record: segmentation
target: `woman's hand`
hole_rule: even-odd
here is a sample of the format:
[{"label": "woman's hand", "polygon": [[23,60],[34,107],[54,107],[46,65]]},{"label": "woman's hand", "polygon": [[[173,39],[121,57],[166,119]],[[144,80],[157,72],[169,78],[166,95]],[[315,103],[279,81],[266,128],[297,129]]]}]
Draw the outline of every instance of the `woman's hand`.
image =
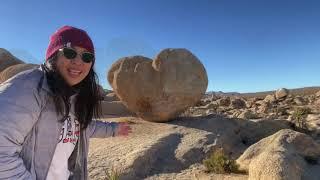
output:
[{"label": "woman's hand", "polygon": [[126,136],[130,133],[132,133],[132,130],[128,123],[124,122],[119,122],[118,125],[117,131],[116,135],[119,136]]}]

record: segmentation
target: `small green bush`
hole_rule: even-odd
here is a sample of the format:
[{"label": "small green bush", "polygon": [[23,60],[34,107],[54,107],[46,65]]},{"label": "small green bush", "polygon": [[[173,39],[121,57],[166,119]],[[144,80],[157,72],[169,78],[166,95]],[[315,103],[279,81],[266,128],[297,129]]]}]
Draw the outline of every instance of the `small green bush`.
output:
[{"label": "small green bush", "polygon": [[204,164],[207,169],[208,172],[212,172],[220,174],[229,173],[240,173],[239,168],[238,170],[239,166],[236,164],[235,160],[229,159],[224,153],[222,149],[220,149],[215,151],[214,151],[209,158],[203,161]]},{"label": "small green bush", "polygon": [[107,170],[104,166],[103,168],[104,172],[105,172],[106,176],[105,180],[120,180],[120,172],[117,170],[113,168],[111,170]]},{"label": "small green bush", "polygon": [[293,111],[292,117],[296,126],[299,128],[304,129],[306,130],[307,128],[306,116],[311,113],[311,109],[306,107],[297,107],[296,109],[295,107],[294,113]]}]

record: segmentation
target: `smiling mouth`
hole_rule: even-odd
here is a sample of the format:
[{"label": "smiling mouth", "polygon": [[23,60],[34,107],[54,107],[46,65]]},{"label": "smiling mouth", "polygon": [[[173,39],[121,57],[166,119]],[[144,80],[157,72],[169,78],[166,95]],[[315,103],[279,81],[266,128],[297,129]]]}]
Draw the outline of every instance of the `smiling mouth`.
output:
[{"label": "smiling mouth", "polygon": [[67,71],[68,71],[70,75],[74,76],[78,76],[83,72],[78,70],[72,69],[67,69]]}]

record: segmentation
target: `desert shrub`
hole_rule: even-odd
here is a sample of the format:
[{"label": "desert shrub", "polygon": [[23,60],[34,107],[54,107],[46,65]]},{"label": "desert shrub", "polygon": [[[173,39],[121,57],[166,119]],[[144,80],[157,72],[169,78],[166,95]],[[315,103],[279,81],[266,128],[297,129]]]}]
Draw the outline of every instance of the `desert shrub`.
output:
[{"label": "desert shrub", "polygon": [[107,170],[104,166],[103,168],[104,173],[105,171],[106,176],[105,180],[120,180],[120,172],[114,168],[110,169],[112,170]]},{"label": "desert shrub", "polygon": [[296,109],[295,107],[293,114],[292,113],[292,118],[295,124],[298,128],[305,129],[306,131],[307,127],[306,116],[311,113],[311,109],[306,107],[297,107]]},{"label": "desert shrub", "polygon": [[229,173],[241,173],[238,168],[240,167],[236,164],[235,160],[233,160],[226,156],[223,150],[221,149],[218,150],[214,151],[209,158],[204,160],[203,162],[208,172],[212,172],[220,174]]}]

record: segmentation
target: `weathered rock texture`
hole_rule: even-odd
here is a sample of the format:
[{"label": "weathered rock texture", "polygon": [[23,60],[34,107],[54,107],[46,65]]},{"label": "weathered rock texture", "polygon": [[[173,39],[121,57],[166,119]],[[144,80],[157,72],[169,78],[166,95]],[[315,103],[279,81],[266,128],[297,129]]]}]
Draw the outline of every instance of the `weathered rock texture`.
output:
[{"label": "weathered rock texture", "polygon": [[276,180],[288,180],[315,179],[319,178],[318,173],[311,170],[316,169],[320,170],[320,166],[317,163],[320,153],[320,145],[314,141],[311,137],[305,134],[293,131],[294,130],[284,129],[271,136],[261,140],[247,149],[244,153],[236,162],[240,164],[240,168],[249,172],[249,180],[267,180],[271,179]]},{"label": "weathered rock texture", "polygon": [[123,103],[132,111],[145,120],[156,122],[166,122],[175,117],[186,108],[196,104],[206,91],[208,81],[206,72],[204,67],[198,59],[190,52],[185,49],[165,49],[158,54],[154,60],[145,57],[139,56],[126,57],[121,59],[114,63],[108,73],[108,80],[114,91]]},{"label": "weathered rock texture", "polygon": [[134,116],[134,113],[130,112],[126,107],[121,101],[101,101],[102,115],[105,116]]},{"label": "weathered rock texture", "polygon": [[289,93],[288,89],[284,88],[280,88],[282,89],[278,89],[275,93],[275,97],[278,99],[284,98],[288,96],[289,94]]}]

